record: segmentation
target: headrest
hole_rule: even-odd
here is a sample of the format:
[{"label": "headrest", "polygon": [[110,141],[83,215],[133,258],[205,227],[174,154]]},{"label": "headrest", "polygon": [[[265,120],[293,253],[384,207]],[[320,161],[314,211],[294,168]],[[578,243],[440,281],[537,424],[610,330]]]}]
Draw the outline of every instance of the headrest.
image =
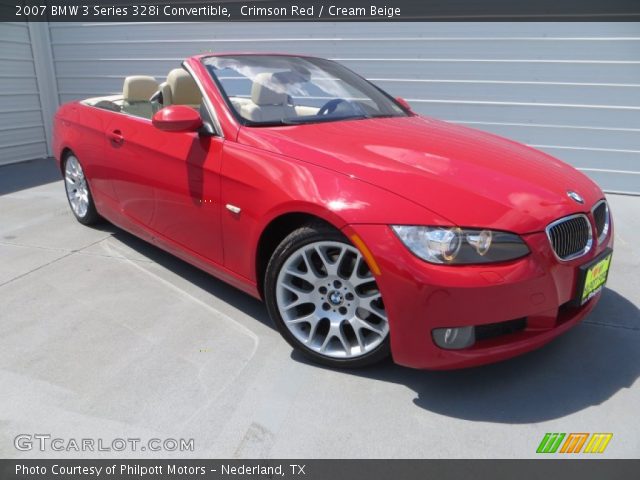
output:
[{"label": "headrest", "polygon": [[172,104],[172,101],[171,88],[168,83],[168,82],[165,81],[159,85],[159,90],[162,96],[162,102],[161,102],[163,106],[167,106]]},{"label": "headrest", "polygon": [[285,93],[279,93],[271,88],[278,83],[273,78],[273,74],[266,72],[257,75],[253,81],[251,95],[252,102],[259,106],[276,105],[282,105],[288,102],[288,95]]},{"label": "headrest", "polygon": [[148,101],[151,97],[158,89],[158,84],[154,78],[149,76],[129,76],[124,79],[123,94],[123,99],[128,102],[139,102]]},{"label": "headrest", "polygon": [[171,91],[171,103],[178,105],[199,105],[202,100],[202,95],[197,85],[189,73],[185,70],[180,68],[170,71],[167,77],[167,83],[169,84]]}]

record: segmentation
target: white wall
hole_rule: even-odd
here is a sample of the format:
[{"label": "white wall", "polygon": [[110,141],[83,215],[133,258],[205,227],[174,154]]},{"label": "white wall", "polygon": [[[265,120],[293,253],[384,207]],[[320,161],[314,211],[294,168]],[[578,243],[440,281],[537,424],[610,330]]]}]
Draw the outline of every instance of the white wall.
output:
[{"label": "white wall", "polygon": [[640,192],[640,23],[236,23],[230,23],[116,24],[53,23],[49,25],[53,63],[60,102],[120,91],[124,76],[132,74],[152,74],[160,80],[186,56],[209,51],[283,51],[317,55],[338,60],[392,93],[407,98],[418,112],[488,130],[540,148],[582,169],[610,191]]}]

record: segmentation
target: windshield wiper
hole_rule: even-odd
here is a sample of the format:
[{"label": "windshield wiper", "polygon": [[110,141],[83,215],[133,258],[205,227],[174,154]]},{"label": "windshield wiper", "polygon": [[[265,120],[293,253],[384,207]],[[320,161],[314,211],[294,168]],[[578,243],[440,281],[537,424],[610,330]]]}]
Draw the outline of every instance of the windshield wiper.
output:
[{"label": "windshield wiper", "polygon": [[254,127],[264,127],[283,126],[288,125],[291,123],[286,123],[284,119],[280,120],[268,121],[262,122],[258,122],[247,120],[243,121],[245,126]]},{"label": "windshield wiper", "polygon": [[311,116],[295,118],[283,118],[279,120],[261,122],[257,122],[248,120],[243,121],[245,126],[254,127],[273,127],[278,126],[299,125],[319,123],[325,123],[346,120],[354,120],[375,118],[373,116],[366,114],[357,115],[338,117],[324,117],[326,116],[319,117]]},{"label": "windshield wiper", "polygon": [[394,118],[399,117],[402,115],[392,114],[375,114],[377,115],[372,115],[368,118]]}]

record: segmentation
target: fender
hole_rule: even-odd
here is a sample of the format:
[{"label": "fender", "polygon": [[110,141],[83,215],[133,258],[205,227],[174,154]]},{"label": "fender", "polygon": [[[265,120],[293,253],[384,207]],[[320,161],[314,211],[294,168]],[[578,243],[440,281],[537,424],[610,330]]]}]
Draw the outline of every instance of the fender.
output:
[{"label": "fender", "polygon": [[[221,170],[221,202],[227,209],[222,209],[222,229],[225,267],[255,281],[256,277],[255,265],[259,240],[263,232],[276,219],[289,213],[303,213],[320,218],[339,230],[348,224],[360,223],[367,224],[413,224],[416,218],[433,225],[447,224],[447,221],[425,208],[398,195],[348,175],[342,174],[321,166],[255,147],[232,142],[225,142]],[[241,210],[235,213],[227,208]]]}]

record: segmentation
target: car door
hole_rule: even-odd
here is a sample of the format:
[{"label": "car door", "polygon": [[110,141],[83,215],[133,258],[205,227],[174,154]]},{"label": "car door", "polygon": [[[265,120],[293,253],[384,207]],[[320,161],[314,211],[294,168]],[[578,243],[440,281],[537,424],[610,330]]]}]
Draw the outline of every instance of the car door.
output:
[{"label": "car door", "polygon": [[120,166],[114,180],[114,185],[123,213],[142,224],[161,240],[173,243],[211,261],[222,263],[222,254],[220,228],[220,171],[223,139],[216,136],[204,135],[194,132],[165,132],[155,128],[149,120],[121,115],[122,119],[115,119],[107,128],[113,162]]},{"label": "car door", "polygon": [[150,174],[149,162],[143,157],[135,146],[136,141],[145,135],[145,125],[151,124],[148,120],[120,113],[111,113],[105,125],[106,149],[105,156],[108,164],[113,191],[119,204],[121,211],[129,218],[144,227],[149,228],[154,215],[154,191]]}]

